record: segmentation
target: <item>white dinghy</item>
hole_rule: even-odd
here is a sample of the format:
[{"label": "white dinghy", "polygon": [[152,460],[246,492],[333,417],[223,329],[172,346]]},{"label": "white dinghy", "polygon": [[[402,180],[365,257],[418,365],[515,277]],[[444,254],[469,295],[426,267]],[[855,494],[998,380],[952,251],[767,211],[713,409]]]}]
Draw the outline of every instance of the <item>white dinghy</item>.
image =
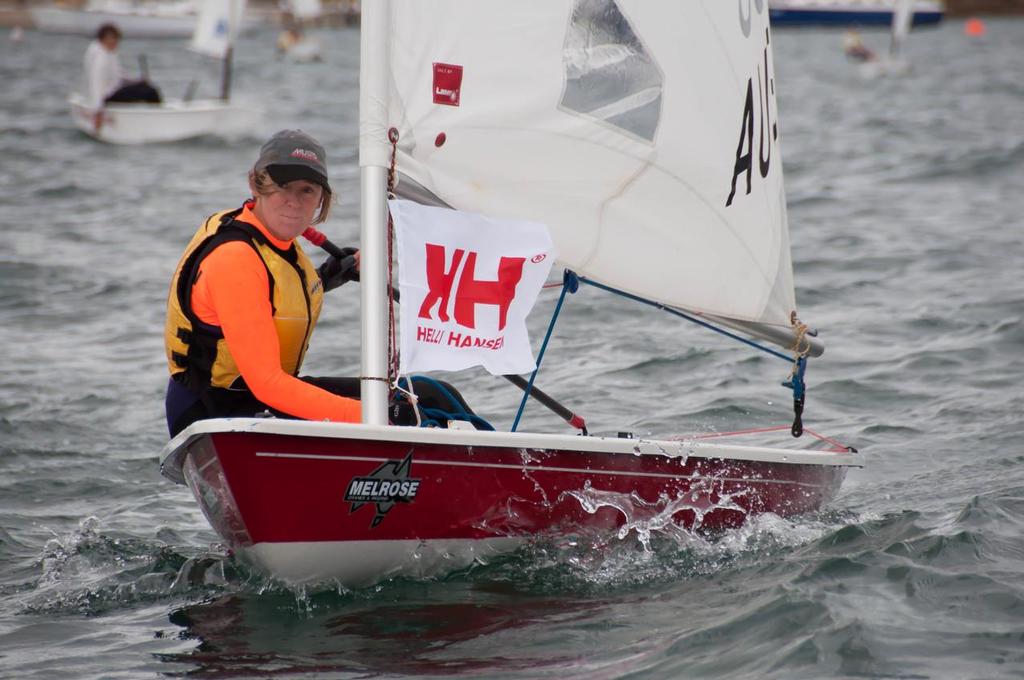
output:
[{"label": "white dinghy", "polygon": [[103,122],[97,131],[94,123],[96,111],[82,94],[74,93],[69,98],[72,120],[78,129],[99,141],[123,145],[136,145],[177,141],[212,134],[230,134],[244,130],[258,119],[259,113],[254,108],[232,101],[230,96],[232,55],[240,23],[245,12],[246,0],[206,0],[196,23],[190,49],[222,61],[221,97],[217,98],[191,99],[167,99],[160,103],[110,103],[103,106]]},{"label": "white dinghy", "polygon": [[864,62],[860,66],[860,73],[863,78],[870,79],[887,76],[898,76],[910,73],[911,65],[905,54],[904,46],[912,26],[912,0],[897,0],[893,10],[893,14],[890,32],[890,45],[888,53],[885,57]]},{"label": "white dinghy", "polygon": [[[797,319],[779,141],[768,11],[765,3],[689,0],[669,3],[646,0],[375,0],[363,6],[360,84],[362,423],[311,422],[276,418],[228,418],[197,421],[172,439],[162,453],[162,474],[189,487],[211,525],[236,556],[287,582],[363,585],[394,576],[432,577],[539,538],[589,532],[722,531],[763,513],[791,516],[819,510],[835,496],[848,469],[862,464],[855,450],[802,428],[804,368],[824,348]],[[414,378],[410,355],[451,348],[490,355],[515,343],[513,317],[523,319],[526,282],[555,258],[566,271],[556,313],[579,284],[596,296],[609,290],[700,322],[712,318],[782,346],[780,378],[789,372],[796,415],[792,426],[695,436],[683,422],[661,437],[592,436],[581,417],[559,413],[579,434],[528,433],[517,429],[525,399],[509,431],[487,431],[471,418],[436,418],[436,427],[389,426],[389,406]],[[551,331],[534,358],[528,353],[527,368],[483,365],[548,405],[534,383]],[[396,229],[400,301],[392,297],[390,213]],[[392,352],[396,302],[400,303],[401,366]],[[671,396],[673,378],[664,378],[664,399]],[[482,246],[462,246],[466,232]],[[455,229],[472,218],[473,230]]]}]

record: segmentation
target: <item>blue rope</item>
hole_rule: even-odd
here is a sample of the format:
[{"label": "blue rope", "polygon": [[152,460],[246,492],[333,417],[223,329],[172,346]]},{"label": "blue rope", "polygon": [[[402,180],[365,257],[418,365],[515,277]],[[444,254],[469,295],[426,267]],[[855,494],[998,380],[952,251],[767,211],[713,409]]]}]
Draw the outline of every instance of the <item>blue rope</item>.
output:
[{"label": "blue rope", "polygon": [[563,283],[562,290],[551,319],[543,342],[537,358],[535,369],[532,373],[525,390],[511,429],[511,433],[516,431],[523,413],[546,350],[549,341],[567,293],[577,293],[580,278],[569,270],[565,270],[563,277]]},{"label": "blue rope", "polygon": [[806,387],[804,381],[804,376],[807,362],[805,357],[800,357],[797,361],[797,367],[792,377],[787,382],[783,382],[782,385],[793,390],[794,399],[801,400],[804,398]]},{"label": "blue rope", "polygon": [[791,433],[793,437],[800,437],[803,432],[802,416],[804,405],[806,387],[804,380],[804,376],[807,363],[806,358],[802,356],[797,359],[797,364],[792,376],[789,381],[782,383],[783,386],[791,388],[793,392],[794,406],[794,420],[791,429]]},{"label": "blue rope", "polygon": [[770,354],[789,363],[794,362],[792,357],[765,346],[682,312],[674,308],[605,285],[582,277],[577,277],[580,282],[662,310],[741,342]]},{"label": "blue rope", "polygon": [[[564,271],[562,290],[554,311],[538,356],[536,368],[532,373],[510,431],[516,432],[537,374],[567,293],[576,293],[580,282],[594,287],[664,311],[757,349],[789,363],[793,363],[794,359],[790,356],[666,305],[579,276],[569,270]],[[793,391],[795,418],[791,431],[794,437],[799,437],[803,432],[802,415],[806,390],[804,379],[807,362],[806,357],[801,356],[796,359],[796,367],[790,380],[782,384]]]},{"label": "blue rope", "polygon": [[[412,376],[412,383],[428,383],[457,410],[449,411],[440,408],[416,406],[425,418],[422,422],[422,426],[443,427],[442,423],[446,423],[450,420],[464,420],[472,423],[479,429],[494,431],[495,427],[478,415],[470,413],[463,408],[461,402],[440,382],[426,376]],[[408,389],[408,383],[404,377],[398,380],[399,386],[403,389]]]},{"label": "blue rope", "polygon": [[[653,307],[667,312],[760,350],[790,363],[794,361],[792,357],[682,312],[673,308],[582,277],[577,277],[579,281],[592,286]],[[805,356],[799,356],[796,361],[796,367],[790,379],[782,385],[792,389],[794,404],[794,421],[790,431],[793,437],[800,437],[803,431],[802,416],[804,406],[806,387],[804,380],[807,361]]]}]

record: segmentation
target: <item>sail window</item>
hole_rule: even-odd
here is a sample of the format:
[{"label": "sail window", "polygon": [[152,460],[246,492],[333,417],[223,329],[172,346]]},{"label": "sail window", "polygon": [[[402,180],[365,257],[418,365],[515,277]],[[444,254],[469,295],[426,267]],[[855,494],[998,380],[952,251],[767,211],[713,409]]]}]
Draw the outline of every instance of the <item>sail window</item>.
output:
[{"label": "sail window", "polygon": [[660,121],[663,78],[659,69],[614,0],[576,0],[566,36],[563,55],[566,83],[560,104],[563,109],[596,119],[648,141],[653,141]]}]

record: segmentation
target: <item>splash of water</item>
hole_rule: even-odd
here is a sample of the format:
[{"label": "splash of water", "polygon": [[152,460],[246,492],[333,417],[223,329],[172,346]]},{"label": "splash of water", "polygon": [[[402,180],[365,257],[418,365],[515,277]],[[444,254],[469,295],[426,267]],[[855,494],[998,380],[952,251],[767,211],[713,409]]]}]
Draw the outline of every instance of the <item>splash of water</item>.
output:
[{"label": "splash of water", "polygon": [[[647,501],[637,495],[597,490],[586,484],[583,489],[562,494],[575,500],[586,512],[593,514],[604,508],[613,508],[622,515],[623,523],[615,533],[595,532],[538,540],[510,559],[483,569],[479,576],[491,575],[544,590],[594,590],[673,581],[696,576],[718,574],[746,563],[760,563],[774,555],[784,554],[799,546],[812,544],[849,520],[818,513],[789,519],[768,513],[749,516],[740,527],[726,531],[706,532],[700,527],[706,514],[717,509],[743,510],[736,502],[739,492],[719,498],[716,503],[708,504],[707,488],[696,488],[674,497],[664,494],[654,501]],[[673,517],[684,510],[695,517],[692,526],[681,522]]]},{"label": "splash of water", "polygon": [[[727,494],[719,494],[717,501],[710,501],[713,497],[708,480],[701,480],[686,491],[681,491],[673,498],[663,491],[655,502],[646,501],[635,492],[625,493],[593,489],[588,479],[583,489],[565,492],[562,496],[574,497],[586,512],[593,515],[603,508],[613,508],[623,515],[624,521],[618,531],[618,539],[623,540],[633,531],[646,552],[651,552],[651,538],[654,533],[669,536],[679,541],[687,541],[701,529],[706,515],[715,510],[734,510],[746,514],[746,510],[737,504],[733,499],[744,494],[743,490]],[[692,512],[695,518],[691,529],[687,529],[674,517],[683,511]]]},{"label": "splash of water", "polygon": [[118,537],[103,533],[98,517],[90,516],[81,520],[77,528],[66,535],[55,534],[45,545],[38,561],[40,576],[23,604],[23,611],[41,613],[66,612],[85,614],[96,614],[138,603],[215,593],[245,581],[246,576],[223,552],[203,553],[189,556],[168,545],[130,537]]}]

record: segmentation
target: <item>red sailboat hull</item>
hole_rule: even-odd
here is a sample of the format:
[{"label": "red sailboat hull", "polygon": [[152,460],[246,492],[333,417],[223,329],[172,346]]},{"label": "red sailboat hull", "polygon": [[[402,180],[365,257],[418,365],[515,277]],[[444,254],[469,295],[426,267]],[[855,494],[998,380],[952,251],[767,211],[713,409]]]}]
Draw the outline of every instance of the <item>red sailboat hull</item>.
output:
[{"label": "red sailboat hull", "polygon": [[[463,566],[485,552],[509,550],[534,537],[616,529],[626,524],[715,531],[740,526],[748,516],[769,512],[787,517],[819,509],[835,495],[850,465],[860,465],[856,454],[842,448],[779,451],[760,447],[727,446],[698,439],[662,442],[635,440],[465,432],[290,422],[224,420],[201,423],[180,436],[163,466],[168,477],[188,483],[212,526],[235,552],[284,580],[299,582],[332,579],[348,584],[367,583],[392,574],[430,575]],[[401,434],[400,441],[380,433]]]}]

